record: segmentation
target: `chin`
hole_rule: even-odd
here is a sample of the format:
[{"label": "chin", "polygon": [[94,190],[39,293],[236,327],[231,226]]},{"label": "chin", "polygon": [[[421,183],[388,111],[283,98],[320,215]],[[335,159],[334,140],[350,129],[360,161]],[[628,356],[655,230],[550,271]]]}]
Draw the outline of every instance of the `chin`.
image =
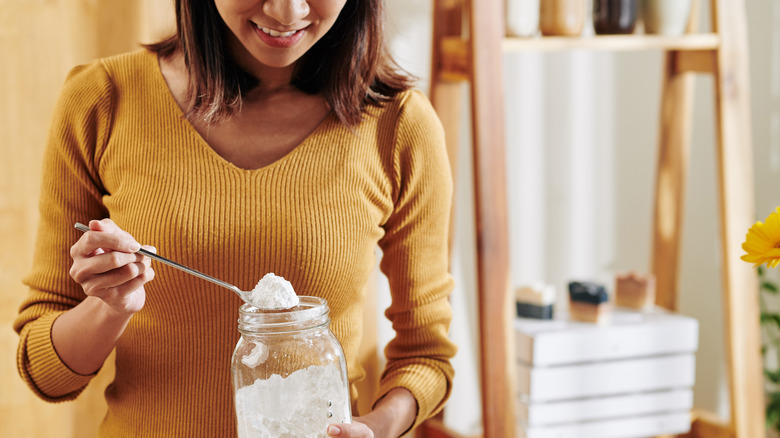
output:
[{"label": "chin", "polygon": [[289,68],[295,65],[299,58],[298,59],[286,61],[274,62],[262,62],[263,65],[270,68],[284,69]]},{"label": "chin", "polygon": [[262,57],[256,57],[255,62],[267,68],[281,69],[285,69],[293,67],[301,58],[301,56],[270,57],[266,56]]}]

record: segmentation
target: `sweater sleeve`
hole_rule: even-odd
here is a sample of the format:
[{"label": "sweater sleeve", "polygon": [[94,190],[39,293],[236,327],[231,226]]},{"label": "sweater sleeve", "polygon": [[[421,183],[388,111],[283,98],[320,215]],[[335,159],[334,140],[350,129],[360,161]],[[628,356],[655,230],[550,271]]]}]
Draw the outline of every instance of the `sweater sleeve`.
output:
[{"label": "sweater sleeve", "polygon": [[383,252],[381,267],[389,281],[393,301],[385,313],[392,324],[397,336],[386,346],[387,365],[381,377],[377,400],[396,387],[407,388],[418,402],[418,413],[413,428],[440,410],[449,396],[454,372],[450,362],[457,349],[448,336],[452,313],[448,297],[454,284],[448,270],[448,234],[452,197],[452,180],[441,124],[428,100],[419,91],[411,91],[405,95],[397,121],[395,145],[395,204],[393,213],[385,225],[385,235],[379,243]]},{"label": "sweater sleeve", "polygon": [[74,223],[109,216],[101,200],[105,193],[97,170],[100,156],[109,136],[113,100],[111,80],[100,62],[74,68],[68,75],[55,108],[44,154],[41,191],[39,202],[39,221],[32,270],[23,280],[29,291],[14,322],[14,329],[20,337],[17,353],[17,368],[22,378],[37,395],[45,400],[55,402],[73,399],[83,390],[94,375],[85,376],[74,373],[60,359],[51,340],[51,328],[56,318],[85,299],[82,288],[68,275],[71,264],[70,249],[81,233],[74,229]]}]

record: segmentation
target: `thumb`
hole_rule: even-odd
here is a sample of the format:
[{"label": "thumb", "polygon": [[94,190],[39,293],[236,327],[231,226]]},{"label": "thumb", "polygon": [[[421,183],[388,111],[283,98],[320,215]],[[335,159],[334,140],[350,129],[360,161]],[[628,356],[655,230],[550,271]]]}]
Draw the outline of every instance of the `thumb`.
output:
[{"label": "thumb", "polygon": [[329,437],[356,438],[372,438],[374,435],[372,430],[365,424],[357,422],[347,424],[343,423],[339,424],[332,424],[328,427],[327,432]]}]

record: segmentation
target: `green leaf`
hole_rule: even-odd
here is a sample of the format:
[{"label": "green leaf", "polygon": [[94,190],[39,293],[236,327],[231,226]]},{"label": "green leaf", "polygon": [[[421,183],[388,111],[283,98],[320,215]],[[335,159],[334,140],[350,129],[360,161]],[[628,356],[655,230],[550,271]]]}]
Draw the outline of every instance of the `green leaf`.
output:
[{"label": "green leaf", "polygon": [[767,393],[767,395],[769,399],[768,407],[771,407],[780,412],[780,391],[771,391]]},{"label": "green leaf", "polygon": [[[780,431],[780,393],[777,389],[780,385],[780,368],[773,370],[768,369],[764,364],[764,374],[766,382],[768,403],[766,407],[766,426],[776,431]],[[776,283],[766,278],[766,269],[760,265],[757,269],[759,280],[759,292],[761,299],[762,307],[760,316],[760,320],[762,327],[762,331],[766,330],[770,330],[770,326],[774,326],[780,329],[780,314],[770,312],[764,309],[765,303],[763,293],[778,295],[780,288]],[[767,343],[761,346],[762,357],[766,356],[767,352],[772,351],[780,351],[780,339],[770,336],[766,339]]]},{"label": "green leaf", "polygon": [[770,401],[766,408],[766,425],[771,428],[778,429],[778,425],[780,425],[780,392],[772,392],[768,394]]},{"label": "green leaf", "polygon": [[[772,371],[765,369],[764,374],[767,379],[773,383],[777,384],[780,383],[780,369],[773,371]],[[780,393],[775,393],[779,398],[776,400],[773,399],[773,402],[776,402],[778,404],[778,408],[780,408],[780,397]]]},{"label": "green leaf", "polygon": [[766,409],[766,427],[773,429],[777,429],[777,424],[780,420],[780,407],[774,407],[770,405]]},{"label": "green leaf", "polygon": [[761,324],[775,324],[780,329],[780,314],[766,312],[760,313],[760,320]]},{"label": "green leaf", "polygon": [[778,292],[778,286],[773,283],[769,281],[762,281],[759,288],[773,294],[777,294]]}]

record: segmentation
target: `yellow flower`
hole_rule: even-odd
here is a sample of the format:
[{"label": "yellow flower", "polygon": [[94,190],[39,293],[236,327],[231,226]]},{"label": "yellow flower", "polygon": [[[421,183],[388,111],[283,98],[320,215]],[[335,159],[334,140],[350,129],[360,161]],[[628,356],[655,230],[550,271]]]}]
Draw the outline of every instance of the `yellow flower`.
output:
[{"label": "yellow flower", "polygon": [[766,262],[767,267],[772,268],[780,265],[780,207],[777,207],[775,211],[768,216],[764,223],[760,222],[756,222],[749,230],[746,236],[746,240],[742,245],[742,247],[747,253],[740,258],[747,262],[754,263],[756,267]]}]

